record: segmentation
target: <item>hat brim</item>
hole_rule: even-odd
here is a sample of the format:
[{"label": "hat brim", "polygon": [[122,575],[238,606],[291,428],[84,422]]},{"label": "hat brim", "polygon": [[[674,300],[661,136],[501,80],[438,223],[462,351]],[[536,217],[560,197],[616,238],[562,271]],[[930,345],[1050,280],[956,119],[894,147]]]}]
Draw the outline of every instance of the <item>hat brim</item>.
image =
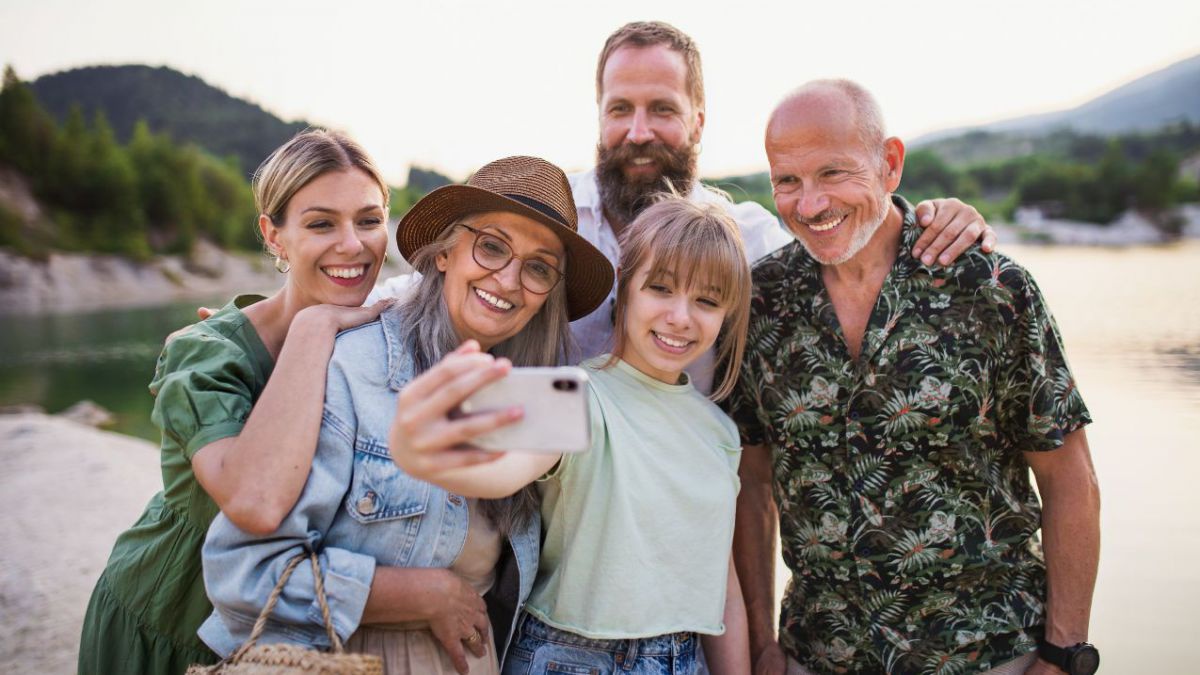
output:
[{"label": "hat brim", "polygon": [[591,313],[607,298],[614,281],[614,271],[611,263],[598,249],[568,226],[537,209],[498,193],[468,185],[449,185],[434,190],[417,202],[399,222],[396,236],[398,249],[403,257],[411,262],[414,254],[437,239],[445,229],[467,214],[490,211],[512,212],[529,218],[549,227],[562,240],[567,256],[567,262],[563,281],[566,288],[566,300],[569,319],[574,321]]}]

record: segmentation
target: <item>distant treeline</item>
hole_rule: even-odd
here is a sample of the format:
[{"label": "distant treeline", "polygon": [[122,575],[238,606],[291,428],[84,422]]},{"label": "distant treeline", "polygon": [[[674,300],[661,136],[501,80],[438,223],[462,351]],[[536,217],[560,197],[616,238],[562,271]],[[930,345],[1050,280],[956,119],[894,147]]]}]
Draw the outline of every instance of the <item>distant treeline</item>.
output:
[{"label": "distant treeline", "polygon": [[65,123],[73,106],[82,108],[85,119],[91,119],[97,111],[103,111],[119,142],[131,141],[136,124],[143,121],[155,132],[168,134],[178,144],[193,143],[219,158],[236,157],[244,175],[253,171],[270,152],[295,134],[312,125],[305,120],[285,121],[251,102],[240,99],[195,77],[169,68],[140,65],[105,65],[83,67],[41,76],[29,84],[40,104],[60,123]]},{"label": "distant treeline", "polygon": [[[932,197],[957,196],[981,207],[987,216],[1010,219],[1019,206],[1038,206],[1049,216],[1106,224],[1131,207],[1155,216],[1181,203],[1200,201],[1200,191],[1195,180],[1178,175],[1182,159],[1200,153],[1200,126],[1183,121],[1154,132],[1105,137],[1063,130],[1034,138],[979,131],[907,153],[900,192],[913,201]],[[766,173],[710,181],[729,192],[736,200],[753,199],[774,210],[769,179]],[[986,160],[1002,148],[1012,153],[1014,145],[1025,154]],[[953,164],[943,158],[947,156],[974,156],[967,163]],[[973,147],[974,152],[965,152],[964,147]],[[1161,221],[1169,229],[1173,223]]]},{"label": "distant treeline", "polygon": [[192,144],[177,145],[165,134],[152,133],[145,122],[138,122],[127,145],[119,143],[103,112],[97,112],[91,121],[85,119],[80,109],[74,107],[61,127],[38,102],[29,88],[7,67],[0,96],[0,164],[11,166],[26,178],[51,222],[30,229],[11,213],[0,213],[0,243],[24,252],[39,252],[49,248],[105,252],[144,258],[154,253],[186,253],[200,235],[228,248],[256,248],[254,231],[255,211],[249,185],[234,160],[218,160]]},{"label": "distant treeline", "polygon": [[[118,138],[103,108],[97,107],[89,120],[78,105],[70,106],[61,125],[42,105],[28,84],[21,81],[9,66],[5,71],[0,97],[0,168],[10,167],[27,180],[35,197],[46,212],[46,222],[30,224],[0,202],[0,244],[32,256],[53,249],[114,253],[141,259],[160,253],[187,253],[200,237],[226,248],[257,250],[256,216],[245,159],[232,154],[218,159],[210,147],[176,141],[171,134],[154,131],[145,119],[136,120],[125,144]],[[398,217],[430,189],[451,181],[436,172],[412,167],[408,187],[391,189],[391,213]],[[256,167],[269,151],[254,160]]]}]

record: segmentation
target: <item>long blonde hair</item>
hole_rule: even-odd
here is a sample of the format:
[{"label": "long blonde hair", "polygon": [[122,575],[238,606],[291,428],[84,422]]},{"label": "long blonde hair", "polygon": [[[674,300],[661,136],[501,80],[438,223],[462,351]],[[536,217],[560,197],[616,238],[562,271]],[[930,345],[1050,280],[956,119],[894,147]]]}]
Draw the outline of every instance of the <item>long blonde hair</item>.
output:
[{"label": "long blonde hair", "polygon": [[717,289],[717,299],[727,311],[716,344],[716,372],[724,371],[724,377],[711,396],[714,401],[729,395],[736,383],[746,342],[751,288],[751,276],[739,228],[729,215],[718,204],[698,204],[679,197],[666,197],[644,210],[624,232],[621,243],[621,259],[617,279],[618,288],[615,312],[615,328],[614,357],[620,357],[626,346],[625,324],[627,304],[636,273],[645,265],[650,265],[649,282],[670,274],[682,288],[690,288],[695,284]]}]

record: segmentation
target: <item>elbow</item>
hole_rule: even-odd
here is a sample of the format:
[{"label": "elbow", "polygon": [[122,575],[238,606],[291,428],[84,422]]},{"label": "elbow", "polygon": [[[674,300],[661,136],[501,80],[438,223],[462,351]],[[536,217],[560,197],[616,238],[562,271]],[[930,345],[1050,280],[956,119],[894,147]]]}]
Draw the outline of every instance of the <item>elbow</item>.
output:
[{"label": "elbow", "polygon": [[285,510],[266,505],[261,502],[250,504],[229,504],[223,511],[227,518],[239,529],[247,534],[260,537],[272,534],[278,529],[287,513]]}]

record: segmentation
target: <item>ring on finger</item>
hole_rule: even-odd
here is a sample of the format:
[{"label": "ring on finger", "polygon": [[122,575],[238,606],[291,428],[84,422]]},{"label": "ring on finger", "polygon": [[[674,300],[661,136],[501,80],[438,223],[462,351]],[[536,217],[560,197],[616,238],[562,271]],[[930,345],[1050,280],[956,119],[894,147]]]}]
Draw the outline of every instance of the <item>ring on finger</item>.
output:
[{"label": "ring on finger", "polygon": [[473,644],[477,643],[481,640],[481,636],[478,630],[474,630],[470,636],[465,639],[465,642],[469,644]]}]

